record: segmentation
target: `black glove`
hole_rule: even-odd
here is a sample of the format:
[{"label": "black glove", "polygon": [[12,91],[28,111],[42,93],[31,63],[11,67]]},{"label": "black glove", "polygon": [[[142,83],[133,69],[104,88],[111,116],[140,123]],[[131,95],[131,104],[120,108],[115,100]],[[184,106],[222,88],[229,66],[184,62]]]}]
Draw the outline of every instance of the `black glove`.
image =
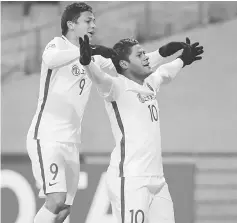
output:
[{"label": "black glove", "polygon": [[89,42],[89,37],[86,35],[84,35],[84,40],[80,37],[79,36],[80,52],[80,59],[79,59],[81,64],[84,65],[89,65],[91,61],[92,51],[91,53],[91,48]]},{"label": "black glove", "polygon": [[104,57],[105,58],[111,58],[111,59],[115,57],[116,55],[117,57],[117,53],[111,48],[106,47],[101,45],[90,45],[91,47],[92,52],[92,56],[95,55],[100,55]]},{"label": "black glove", "polygon": [[195,61],[200,60],[203,58],[200,56],[199,55],[203,54],[203,46],[198,46],[199,44],[199,42],[196,42],[190,45],[190,39],[188,38],[186,38],[186,44],[187,44],[184,48],[183,52],[182,53],[178,58],[180,58],[183,62],[184,63],[183,67],[191,64]]},{"label": "black glove", "polygon": [[184,48],[187,44],[183,42],[171,42],[159,48],[159,54],[163,57],[167,57],[172,55],[179,51],[179,50],[184,49]]}]

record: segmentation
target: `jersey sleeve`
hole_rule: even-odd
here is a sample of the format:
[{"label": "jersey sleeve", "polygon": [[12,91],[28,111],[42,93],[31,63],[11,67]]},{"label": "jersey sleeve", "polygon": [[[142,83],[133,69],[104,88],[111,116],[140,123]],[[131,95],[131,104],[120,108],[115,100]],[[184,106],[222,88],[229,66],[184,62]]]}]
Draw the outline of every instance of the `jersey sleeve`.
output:
[{"label": "jersey sleeve", "polygon": [[156,89],[158,92],[161,84],[166,84],[173,80],[182,68],[183,66],[183,61],[179,58],[169,63],[162,65],[153,73],[146,79],[151,82],[152,82],[152,84]]},{"label": "jersey sleeve", "polygon": [[125,86],[123,80],[118,77],[110,77],[112,80],[112,85],[110,91],[106,94],[102,95],[105,100],[110,102],[112,101],[116,101],[120,96],[125,89]]},{"label": "jersey sleeve", "polygon": [[94,61],[96,64],[98,66],[105,72],[112,76],[118,76],[118,74],[114,65],[111,59],[109,57],[108,59],[103,57],[100,55],[95,55],[94,57],[93,55]]},{"label": "jersey sleeve", "polygon": [[84,66],[87,73],[92,82],[94,83],[99,93],[105,100],[109,101],[113,101],[117,99],[120,95],[124,87],[123,82],[119,77],[113,77],[101,70],[99,66],[98,66],[93,62],[86,66]]},{"label": "jersey sleeve", "polygon": [[43,53],[42,58],[45,64],[51,69],[57,68],[58,67],[63,66],[79,58],[80,54],[79,48],[76,48],[76,47],[73,49],[69,48],[65,42],[62,38],[57,37],[55,38],[47,44]]},{"label": "jersey sleeve", "polygon": [[150,65],[152,69],[153,69],[164,62],[165,60],[165,58],[161,56],[158,50],[151,52],[146,54],[149,58]]}]

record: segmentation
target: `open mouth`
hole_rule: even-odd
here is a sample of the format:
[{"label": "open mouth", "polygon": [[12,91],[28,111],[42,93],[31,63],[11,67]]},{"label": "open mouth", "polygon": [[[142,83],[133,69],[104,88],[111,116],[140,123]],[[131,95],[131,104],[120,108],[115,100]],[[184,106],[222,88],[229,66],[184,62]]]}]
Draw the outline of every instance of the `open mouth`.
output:
[{"label": "open mouth", "polygon": [[93,36],[94,35],[94,31],[92,31],[87,33],[91,36]]},{"label": "open mouth", "polygon": [[142,66],[146,67],[150,67],[150,63],[147,63]]}]

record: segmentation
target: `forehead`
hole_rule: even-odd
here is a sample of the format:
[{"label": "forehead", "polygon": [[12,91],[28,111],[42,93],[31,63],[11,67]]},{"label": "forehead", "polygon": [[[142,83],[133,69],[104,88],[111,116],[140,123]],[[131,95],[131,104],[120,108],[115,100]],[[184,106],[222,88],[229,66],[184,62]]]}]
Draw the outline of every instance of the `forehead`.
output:
[{"label": "forehead", "polygon": [[78,20],[83,19],[90,19],[95,20],[95,17],[93,13],[89,11],[86,11],[81,13],[79,18],[78,19]]},{"label": "forehead", "polygon": [[145,51],[144,50],[143,47],[139,44],[137,44],[133,46],[132,49],[132,53],[135,54],[141,52]]}]

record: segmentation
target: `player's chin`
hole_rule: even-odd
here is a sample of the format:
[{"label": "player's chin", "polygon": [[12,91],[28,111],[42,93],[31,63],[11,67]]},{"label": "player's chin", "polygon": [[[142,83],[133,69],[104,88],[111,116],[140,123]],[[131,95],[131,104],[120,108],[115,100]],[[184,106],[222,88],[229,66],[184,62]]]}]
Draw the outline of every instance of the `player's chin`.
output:
[{"label": "player's chin", "polygon": [[150,75],[152,72],[152,68],[148,65],[149,66],[144,66],[144,72],[146,75]]}]

